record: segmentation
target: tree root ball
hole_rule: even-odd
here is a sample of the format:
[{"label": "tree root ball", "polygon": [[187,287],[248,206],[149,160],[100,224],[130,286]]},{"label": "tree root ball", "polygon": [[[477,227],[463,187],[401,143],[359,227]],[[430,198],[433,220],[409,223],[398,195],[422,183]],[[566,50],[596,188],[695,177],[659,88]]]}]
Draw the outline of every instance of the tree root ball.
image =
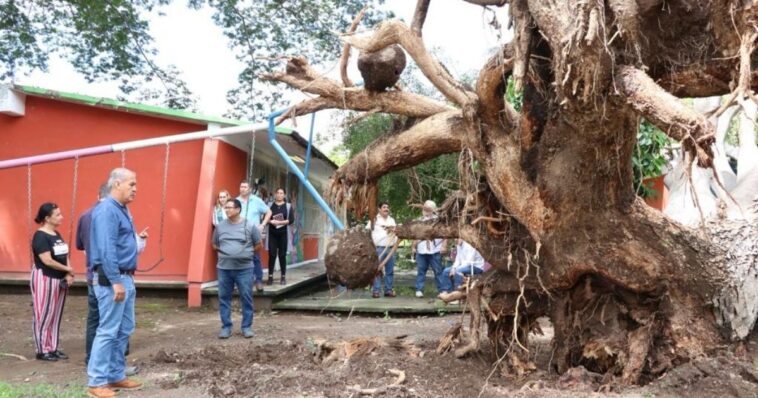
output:
[{"label": "tree root ball", "polygon": [[358,68],[364,81],[364,87],[370,91],[381,92],[395,85],[406,65],[406,57],[404,52],[400,46],[396,45],[392,45],[378,51],[367,53],[360,53],[358,60]]},{"label": "tree root ball", "polygon": [[339,283],[352,289],[365,287],[372,282],[378,267],[378,257],[369,231],[359,226],[336,233],[330,240],[327,246],[325,261],[328,277],[332,283]]}]

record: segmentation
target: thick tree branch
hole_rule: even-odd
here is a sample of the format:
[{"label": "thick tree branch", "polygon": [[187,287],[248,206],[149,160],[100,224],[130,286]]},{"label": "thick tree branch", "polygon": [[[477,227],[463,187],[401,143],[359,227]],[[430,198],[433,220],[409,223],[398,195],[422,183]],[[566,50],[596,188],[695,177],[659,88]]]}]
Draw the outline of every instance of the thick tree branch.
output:
[{"label": "thick tree branch", "polygon": [[710,167],[713,162],[713,155],[711,146],[715,139],[715,129],[707,120],[705,116],[696,112],[682,103],[675,97],[667,92],[654,82],[645,72],[630,66],[619,66],[617,70],[619,88],[628,103],[637,111],[672,138],[681,142],[686,150],[696,157],[701,167]]},{"label": "thick tree branch", "polygon": [[[453,109],[442,103],[420,95],[407,92],[392,91],[380,93],[375,93],[357,88],[346,88],[335,81],[320,75],[312,69],[304,57],[294,57],[288,61],[286,71],[263,75],[263,79],[283,82],[301,91],[321,96],[322,100],[307,100],[305,106],[323,109],[327,107],[365,111],[377,110],[381,112],[397,114],[415,117],[426,117]],[[304,114],[298,110],[297,115]]]},{"label": "thick tree branch", "polygon": [[463,119],[460,111],[449,111],[429,117],[405,131],[398,134],[386,135],[375,141],[337,170],[333,178],[335,182],[349,185],[371,183],[389,172],[408,168],[443,154],[461,151],[461,137],[463,130]]},{"label": "thick tree branch", "polygon": [[363,51],[374,52],[394,44],[400,44],[415,61],[423,73],[442,94],[451,101],[463,107],[472,104],[476,101],[476,96],[453,78],[450,74],[426,49],[421,38],[413,33],[406,25],[397,20],[389,20],[380,24],[374,34],[369,37],[361,37],[349,35],[342,36],[342,40]]},{"label": "thick tree branch", "polygon": [[429,6],[430,0],[418,0],[417,3],[412,22],[411,27],[412,32],[418,36],[418,37],[422,37],[422,33],[423,27],[427,14]]},{"label": "thick tree branch", "polygon": [[463,0],[466,2],[477,5],[484,6],[503,6],[508,3],[508,0]]}]

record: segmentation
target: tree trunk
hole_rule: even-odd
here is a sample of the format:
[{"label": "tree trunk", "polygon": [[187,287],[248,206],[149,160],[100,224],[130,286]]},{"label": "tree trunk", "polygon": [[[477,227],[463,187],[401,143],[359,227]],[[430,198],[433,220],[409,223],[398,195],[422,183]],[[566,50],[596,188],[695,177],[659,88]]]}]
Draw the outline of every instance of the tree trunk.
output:
[{"label": "tree trunk", "polygon": [[[555,329],[553,364],[562,372],[575,366],[619,376],[626,384],[649,380],[675,365],[747,336],[758,318],[758,242],[752,205],[756,193],[745,186],[756,173],[739,178],[735,191],[748,216],[736,221],[712,220],[698,230],[684,227],[647,206],[634,194],[631,161],[641,116],[681,143],[686,172],[694,164],[714,171],[715,126],[676,97],[722,95],[735,88],[723,108],[758,100],[753,92],[758,76],[750,67],[757,61],[753,54],[758,9],[753,3],[724,0],[708,2],[611,0],[604,2],[536,0],[509,0],[516,36],[483,66],[474,90],[462,85],[426,50],[420,34],[430,2],[420,0],[412,30],[399,21],[386,21],[371,36],[344,35],[345,43],[367,53],[400,44],[424,74],[456,109],[403,92],[369,93],[320,77],[300,58],[291,59],[286,73],[268,76],[319,96],[300,107],[310,111],[330,107],[387,112],[425,119],[405,131],[381,138],[336,171],[329,194],[336,203],[348,203],[358,214],[373,213],[377,179],[388,172],[412,166],[443,153],[460,151],[461,189],[441,207],[440,219],[430,224],[411,223],[397,229],[400,238],[461,237],[476,247],[496,269],[458,295],[470,295],[473,319],[483,318],[497,355],[507,355],[504,370],[521,374],[535,367],[527,360],[528,336],[539,316],[549,316]],[[331,243],[327,263],[333,272],[355,275],[367,273],[345,271],[346,267],[365,267],[375,272],[377,266],[370,240],[345,233]],[[507,79],[512,72],[516,88],[523,88],[523,105],[518,113],[504,98]],[[455,354],[459,355],[478,349],[478,322],[473,323],[470,343]],[[505,1],[469,2],[502,6]]]}]

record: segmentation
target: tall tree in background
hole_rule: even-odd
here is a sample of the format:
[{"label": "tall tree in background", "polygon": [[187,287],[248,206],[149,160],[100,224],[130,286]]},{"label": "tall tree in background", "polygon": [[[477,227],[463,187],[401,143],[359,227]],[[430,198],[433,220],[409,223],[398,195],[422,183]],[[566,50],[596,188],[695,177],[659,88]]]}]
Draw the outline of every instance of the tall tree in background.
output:
[{"label": "tall tree in background", "polygon": [[[461,186],[443,206],[444,217],[435,223],[410,223],[396,229],[401,238],[462,237],[476,247],[496,269],[457,297],[468,295],[473,322],[468,341],[455,351],[460,357],[479,348],[480,322],[486,322],[488,335],[505,371],[519,373],[534,368],[528,357],[528,336],[538,317],[549,316],[555,329],[553,364],[561,373],[574,366],[615,374],[628,384],[652,379],[675,365],[720,348],[729,341],[744,339],[754,326],[758,312],[758,237],[755,224],[755,186],[737,185],[730,195],[742,212],[727,212],[727,220],[712,220],[697,229],[674,223],[636,197],[631,163],[641,117],[683,145],[685,169],[714,167],[714,126],[677,97],[701,97],[730,94],[725,106],[755,101],[756,74],[750,69],[758,60],[754,53],[758,13],[755,1],[731,0],[698,1],[624,0],[594,1],[572,0],[466,0],[470,3],[492,7],[508,5],[516,37],[482,65],[474,88],[461,84],[425,49],[422,33],[430,0],[419,0],[411,26],[396,20],[382,21],[371,35],[345,34],[342,40],[365,55],[399,44],[446,99],[447,103],[393,88],[376,92],[353,86],[350,79],[332,80],[317,72],[304,57],[290,57],[284,70],[267,76],[316,96],[292,108],[282,119],[331,107],[399,115],[418,120],[404,130],[379,137],[335,173],[331,190],[333,200],[374,216],[378,179],[387,173],[412,167],[444,154],[461,153]],[[372,258],[371,245],[358,230],[339,234],[326,262],[349,283],[361,258]],[[507,78],[512,76],[524,99],[520,111],[505,100]],[[758,168],[745,168],[743,173],[756,175]]]},{"label": "tall tree in background", "polygon": [[[89,81],[117,80],[128,100],[149,100],[160,105],[181,108],[193,108],[195,100],[174,65],[157,65],[155,43],[149,31],[149,15],[156,14],[155,20],[160,22],[160,8],[172,0],[101,1],[81,0],[0,0],[0,82],[12,80],[14,76],[37,69],[46,71],[51,57],[62,57]],[[213,11],[213,19],[229,40],[227,44],[245,65],[238,78],[239,85],[228,94],[231,110],[227,116],[260,121],[270,109],[280,106],[281,92],[268,86],[258,78],[260,74],[272,70],[276,58],[284,54],[305,54],[316,63],[336,58],[335,53],[340,44],[333,32],[346,30],[354,15],[365,5],[380,4],[383,0],[364,1],[354,0],[302,0],[297,2],[273,0],[238,1],[188,0],[188,6],[197,9],[209,6]],[[388,14],[367,10],[365,23],[373,23]],[[159,82],[146,90],[141,90],[148,82]]]}]

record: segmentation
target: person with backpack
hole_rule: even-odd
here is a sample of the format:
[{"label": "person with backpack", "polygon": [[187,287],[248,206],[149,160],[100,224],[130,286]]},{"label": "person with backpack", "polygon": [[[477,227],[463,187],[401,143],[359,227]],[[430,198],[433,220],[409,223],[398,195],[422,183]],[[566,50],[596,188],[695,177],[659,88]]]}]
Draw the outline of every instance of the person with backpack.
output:
[{"label": "person with backpack", "polygon": [[268,277],[267,284],[272,285],[276,262],[277,257],[279,262],[281,276],[280,281],[280,285],[286,285],[286,257],[288,245],[288,226],[291,222],[291,205],[287,203],[285,198],[286,194],[284,188],[277,188],[275,192],[275,197],[274,201],[270,206],[271,216],[269,224],[268,237],[268,248],[269,252],[268,263]]}]

